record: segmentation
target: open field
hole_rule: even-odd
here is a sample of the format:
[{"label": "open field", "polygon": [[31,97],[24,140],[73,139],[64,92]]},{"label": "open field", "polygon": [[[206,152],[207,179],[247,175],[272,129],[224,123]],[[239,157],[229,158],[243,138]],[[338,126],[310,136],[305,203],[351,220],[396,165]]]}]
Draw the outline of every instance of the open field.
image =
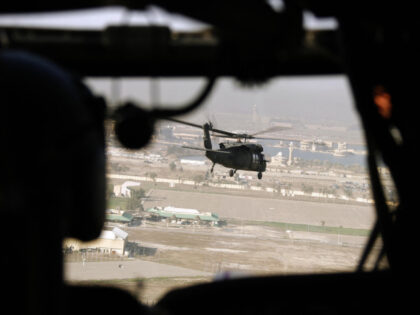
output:
[{"label": "open field", "polygon": [[149,302],[157,301],[160,297],[174,287],[210,281],[219,274],[229,272],[241,276],[280,274],[315,273],[355,270],[366,239],[360,236],[338,235],[321,233],[286,231],[284,229],[264,226],[233,225],[223,228],[200,226],[181,226],[169,224],[148,222],[145,226],[125,228],[131,241],[137,242],[140,246],[156,249],[156,255],[142,256],[132,261],[119,261],[94,263],[88,261],[84,267],[81,263],[69,263],[68,280],[72,282],[95,279],[106,285],[114,285],[136,293],[136,281],[142,279],[142,288],[139,295],[142,301]]},{"label": "open field", "polygon": [[218,214],[222,218],[232,218],[246,220],[250,220],[295,223],[299,224],[322,225],[366,229],[370,229],[373,223],[374,217],[374,208],[366,206],[326,203],[265,198],[258,198],[242,196],[237,196],[225,194],[215,194],[195,192],[187,192],[172,190],[152,190],[149,195],[153,201],[144,201],[144,207],[145,209],[155,206],[170,206],[197,209],[202,212],[213,212]]},{"label": "open field", "polygon": [[[83,266],[82,262],[68,264],[67,281],[75,282],[93,281],[126,289],[147,303],[152,303],[173,288],[212,280],[222,273],[228,272],[241,276],[284,274],[318,273],[355,270],[369,231],[374,222],[375,214],[372,206],[338,203],[328,203],[271,198],[268,193],[253,192],[252,196],[224,191],[197,190],[192,187],[163,188],[151,182],[140,186],[148,192],[148,198],[143,204],[145,209],[157,206],[170,206],[196,209],[202,212],[214,212],[229,223],[224,227],[216,227],[193,225],[182,225],[169,222],[152,222],[145,220],[138,227],[118,226],[128,233],[128,240],[145,249],[151,249],[154,254],[150,255],[110,262],[88,262]],[[124,200],[115,198],[113,206],[123,205]]]},{"label": "open field", "polygon": [[186,228],[152,226],[145,228],[129,228],[131,240],[138,240],[141,245],[147,247],[157,248],[157,255],[143,258],[156,262],[175,265],[216,274],[226,270],[243,272],[249,274],[297,273],[351,270],[356,266],[365,238],[361,237],[285,231],[264,227],[246,226],[236,226],[220,231],[216,228],[204,227],[193,230]]},{"label": "open field", "polygon": [[67,279],[74,281],[101,280],[124,279],[152,278],[163,277],[185,277],[210,276],[210,274],[205,272],[174,266],[136,259],[136,260],[98,262],[88,262],[84,263],[76,262],[67,263],[65,271]]}]

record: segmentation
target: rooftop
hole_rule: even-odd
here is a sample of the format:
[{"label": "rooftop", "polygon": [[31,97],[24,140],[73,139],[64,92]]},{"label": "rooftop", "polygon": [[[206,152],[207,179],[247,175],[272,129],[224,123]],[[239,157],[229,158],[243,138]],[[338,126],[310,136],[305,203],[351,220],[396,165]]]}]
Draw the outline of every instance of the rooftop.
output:
[{"label": "rooftop", "polygon": [[190,213],[170,212],[163,210],[155,208],[150,208],[145,211],[165,218],[183,219],[190,220],[212,221],[218,221],[219,219],[218,215],[213,213],[200,213],[194,214]]}]

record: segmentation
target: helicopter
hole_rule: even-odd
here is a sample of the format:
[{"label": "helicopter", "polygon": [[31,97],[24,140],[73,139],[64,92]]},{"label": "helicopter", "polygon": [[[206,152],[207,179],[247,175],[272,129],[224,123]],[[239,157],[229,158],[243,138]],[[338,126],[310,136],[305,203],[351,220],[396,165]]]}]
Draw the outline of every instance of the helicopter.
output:
[{"label": "helicopter", "polygon": [[[245,170],[258,172],[257,178],[262,180],[262,174],[266,169],[267,162],[270,162],[270,158],[263,154],[263,145],[256,143],[247,143],[246,139],[282,140],[277,138],[257,137],[259,134],[287,129],[287,128],[279,126],[275,126],[262,131],[257,132],[253,134],[240,133],[236,133],[214,128],[212,122],[207,122],[202,125],[183,121],[172,118],[168,120],[202,129],[204,133],[203,140],[204,148],[189,146],[181,146],[184,148],[196,150],[205,151],[205,156],[213,163],[210,172],[213,173],[214,165],[219,164],[229,169],[229,177],[233,177],[237,170]],[[236,139],[236,142],[223,142],[219,143],[219,149],[213,149],[210,132],[217,137]]]}]

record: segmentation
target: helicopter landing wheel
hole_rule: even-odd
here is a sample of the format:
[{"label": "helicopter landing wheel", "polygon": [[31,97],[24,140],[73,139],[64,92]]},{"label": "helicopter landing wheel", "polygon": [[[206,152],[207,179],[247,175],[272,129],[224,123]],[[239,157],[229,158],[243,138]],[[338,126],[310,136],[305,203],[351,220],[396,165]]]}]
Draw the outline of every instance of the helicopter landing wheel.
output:
[{"label": "helicopter landing wheel", "polygon": [[235,173],[235,172],[232,168],[229,172],[229,176],[232,177]]},{"label": "helicopter landing wheel", "polygon": [[260,171],[257,176],[258,176],[258,179],[262,179],[262,174]]}]

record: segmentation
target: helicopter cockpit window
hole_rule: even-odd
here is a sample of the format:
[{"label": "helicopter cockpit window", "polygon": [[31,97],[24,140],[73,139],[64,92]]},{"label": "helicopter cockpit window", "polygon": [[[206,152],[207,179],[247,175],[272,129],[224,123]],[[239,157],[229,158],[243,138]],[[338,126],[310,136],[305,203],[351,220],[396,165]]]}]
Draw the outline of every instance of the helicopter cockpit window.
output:
[{"label": "helicopter cockpit window", "polygon": [[[256,275],[352,271],[356,268],[375,218],[365,161],[366,151],[358,119],[353,109],[347,81],[344,77],[319,77],[315,79],[293,78],[272,81],[260,90],[248,90],[227,79],[221,79],[215,91],[202,108],[187,116],[179,117],[179,122],[162,120],[156,127],[156,133],[151,143],[140,151],[125,150],[112,133],[113,121],[107,121],[108,147],[108,197],[105,232],[97,242],[88,246],[66,241],[66,279],[71,282],[96,281],[121,286],[138,294],[137,279],[143,279],[143,288],[139,293],[143,302],[151,304],[171,288],[229,277]],[[153,94],[152,85],[159,84],[160,100],[189,99],[189,92],[199,88],[202,82],[198,80],[99,80],[90,79],[86,81],[95,92],[108,95],[114,84],[118,83],[120,100],[130,98],[147,105]],[[272,156],[260,180],[256,170],[237,169],[225,159],[237,142],[210,131],[213,154],[217,154],[223,143],[230,143],[214,162],[204,149],[202,125],[210,120],[214,129],[240,134],[254,134],[270,128],[261,138],[243,141],[239,144],[262,144],[264,154]],[[249,151],[248,155],[253,164],[259,164],[260,153]],[[385,180],[390,177],[384,168],[381,173]],[[389,185],[389,196],[395,196]],[[114,244],[109,249],[109,237]]]},{"label": "helicopter cockpit window", "polygon": [[[319,273],[355,270],[372,227],[375,217],[366,164],[366,149],[359,120],[355,112],[347,79],[341,76],[307,78],[293,77],[274,79],[258,88],[248,89],[229,79],[218,80],[216,89],[198,110],[179,118],[179,122],[161,120],[155,127],[155,134],[147,147],[137,151],[124,149],[115,137],[113,120],[106,121],[107,148],[107,201],[105,230],[95,242],[83,243],[74,239],[66,239],[63,244],[66,281],[73,283],[91,282],[119,286],[139,295],[142,302],[152,304],[171,288],[247,275]],[[86,83],[96,94],[103,95],[110,106],[129,100],[149,109],[155,104],[180,103],[191,98],[191,91],[200,90],[203,79],[129,79],[87,78]],[[397,199],[387,168],[380,170],[390,204],[397,204]],[[210,143],[205,147],[203,125],[210,122]],[[264,161],[268,164],[262,174],[254,169]],[[153,9],[149,21],[160,16],[159,9]],[[4,17],[1,25],[7,25],[17,19]],[[211,33],[204,31],[193,36],[211,37]],[[242,139],[244,135],[259,134],[255,139]],[[141,17],[129,14],[129,20],[133,22]],[[248,169],[231,161],[242,161],[241,165],[252,164]],[[254,144],[260,144],[264,150],[256,152]],[[36,16],[32,25],[36,25],[42,17]],[[198,29],[208,26],[194,22]],[[247,150],[234,150],[237,144]],[[120,13],[117,23],[125,22]],[[173,26],[181,29],[183,25],[174,22]],[[59,16],[51,21],[64,20]],[[101,12],[106,15],[108,8]],[[77,21],[81,21],[79,11]]]}]

